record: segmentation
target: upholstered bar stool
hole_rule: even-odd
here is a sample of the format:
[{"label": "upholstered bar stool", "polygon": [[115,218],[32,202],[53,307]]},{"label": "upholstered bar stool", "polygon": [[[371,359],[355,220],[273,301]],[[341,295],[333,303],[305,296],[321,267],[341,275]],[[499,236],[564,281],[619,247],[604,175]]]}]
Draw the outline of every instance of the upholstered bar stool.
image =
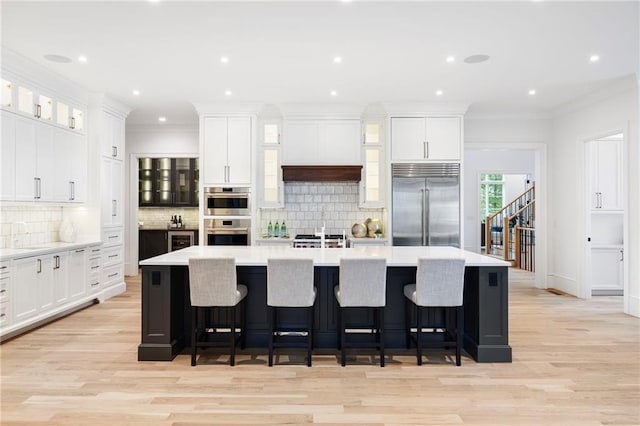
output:
[{"label": "upholstered bar stool", "polygon": [[[334,292],[339,305],[338,315],[341,355],[341,365],[345,367],[347,346],[352,348],[363,347],[375,347],[379,349],[380,357],[380,366],[384,368],[384,309],[386,305],[386,259],[372,258],[344,258],[340,260],[339,285],[334,288]],[[354,307],[368,307],[374,309],[376,341],[373,345],[367,342],[347,342],[346,335],[346,328],[354,329],[355,325],[347,327],[345,319],[346,310]]]},{"label": "upholstered bar stool", "polygon": [[[192,332],[191,365],[196,366],[196,353],[197,347],[204,347],[219,346],[218,344],[209,340],[212,333],[220,333],[210,324],[203,324],[199,329],[198,320],[198,311],[202,308],[223,308],[227,310],[229,317],[229,333],[230,365],[235,366],[235,349],[239,340],[243,349],[245,344],[246,316],[246,306],[247,286],[237,283],[235,258],[189,258],[189,275],[190,297],[192,309]],[[238,337],[236,331],[236,313],[238,306],[242,301],[240,335]]]},{"label": "upholstered bar stool", "polygon": [[[314,267],[312,259],[293,259],[281,258],[267,260],[267,302],[270,327],[268,357],[268,365],[273,367],[273,355],[274,347],[307,347],[307,366],[312,366],[313,330],[314,308],[316,296],[316,289],[314,285]],[[278,327],[276,318],[277,310],[284,308],[306,308],[306,326],[302,329],[287,327]],[[288,338],[290,333],[304,333],[307,342],[283,342],[274,338],[282,332]]]},{"label": "upholstered bar stool", "polygon": [[[454,332],[448,328],[450,321],[447,320],[444,332],[444,340],[430,343],[430,346],[441,347],[456,346],[456,365],[461,366],[461,357],[463,317],[463,298],[465,263],[465,259],[418,259],[416,275],[416,283],[404,286],[406,321],[406,330],[407,348],[410,348],[410,340],[415,340],[416,348],[417,364],[422,365],[423,312],[425,308],[444,308],[449,311],[454,310],[456,318]],[[411,311],[416,313],[416,332],[414,336],[411,325]]]}]

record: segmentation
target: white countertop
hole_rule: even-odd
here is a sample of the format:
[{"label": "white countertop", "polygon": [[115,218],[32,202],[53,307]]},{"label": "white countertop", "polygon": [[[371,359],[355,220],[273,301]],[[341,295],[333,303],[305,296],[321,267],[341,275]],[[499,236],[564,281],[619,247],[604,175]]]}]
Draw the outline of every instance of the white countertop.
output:
[{"label": "white countertop", "polygon": [[437,258],[465,258],[467,266],[510,266],[509,262],[452,247],[404,247],[382,246],[366,246],[350,248],[295,248],[277,245],[275,246],[193,246],[151,258],[139,263],[143,266],[187,266],[189,257],[234,257],[238,266],[266,266],[268,258],[286,257],[293,258],[312,258],[316,266],[339,266],[340,258],[347,257],[386,257],[388,266],[416,266],[418,258],[424,257]]},{"label": "white countertop", "polygon": [[81,241],[72,243],[56,242],[45,243],[33,246],[32,247],[18,248],[11,249],[11,248],[0,249],[0,261],[7,260],[16,259],[34,256],[38,256],[50,253],[66,250],[71,250],[79,248],[98,245],[102,244],[101,241],[88,240],[86,241]]}]

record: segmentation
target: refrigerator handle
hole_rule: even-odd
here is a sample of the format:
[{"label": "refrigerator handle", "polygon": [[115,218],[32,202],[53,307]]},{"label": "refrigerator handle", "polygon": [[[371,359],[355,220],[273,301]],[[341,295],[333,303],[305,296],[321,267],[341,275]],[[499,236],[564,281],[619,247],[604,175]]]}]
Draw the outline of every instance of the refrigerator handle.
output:
[{"label": "refrigerator handle", "polygon": [[421,189],[422,196],[422,200],[421,223],[421,231],[422,229],[421,241],[423,246],[426,246],[426,238],[425,230],[426,208],[426,189]]}]

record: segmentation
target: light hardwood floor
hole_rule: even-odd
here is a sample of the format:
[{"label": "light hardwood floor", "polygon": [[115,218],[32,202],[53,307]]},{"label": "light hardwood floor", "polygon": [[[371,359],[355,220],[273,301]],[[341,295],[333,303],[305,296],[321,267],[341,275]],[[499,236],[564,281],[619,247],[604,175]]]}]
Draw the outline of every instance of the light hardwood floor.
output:
[{"label": "light hardwood floor", "polygon": [[430,362],[418,368],[412,355],[389,356],[385,369],[371,363],[367,357],[359,357],[356,364],[341,368],[333,355],[314,356],[312,369],[302,365],[280,365],[268,369],[265,355],[240,355],[235,368],[223,364],[226,357],[213,355],[201,356],[198,367],[190,368],[188,355],[180,355],[172,362],[136,362],[140,333],[140,279],[128,279],[128,292],[102,304],[96,305],[1,345],[1,424],[57,424],[110,425],[137,424],[170,425],[203,424],[428,424],[501,425],[640,425],[640,320],[622,313],[622,297],[599,297],[587,301],[533,289],[533,274],[515,270],[510,271],[510,340],[514,355],[512,364],[477,364],[465,356],[461,367],[454,367],[449,356],[432,352]]}]

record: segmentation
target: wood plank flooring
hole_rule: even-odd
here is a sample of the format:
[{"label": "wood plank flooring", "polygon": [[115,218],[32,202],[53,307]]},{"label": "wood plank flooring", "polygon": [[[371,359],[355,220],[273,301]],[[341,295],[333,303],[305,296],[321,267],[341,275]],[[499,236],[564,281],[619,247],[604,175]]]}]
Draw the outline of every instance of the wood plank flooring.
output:
[{"label": "wood plank flooring", "polygon": [[373,364],[378,361],[361,355],[343,369],[333,354],[314,356],[312,369],[298,363],[303,358],[281,356],[279,361],[290,364],[267,368],[265,354],[238,355],[236,368],[224,364],[227,358],[214,352],[200,357],[198,367],[191,368],[188,354],[178,356],[173,362],[136,362],[140,331],[140,278],[129,279],[127,293],[96,305],[0,345],[1,387],[1,425],[114,425],[137,424],[168,425],[207,424],[318,424],[425,425],[640,425],[640,320],[622,313],[622,297],[600,297],[582,300],[533,288],[533,273],[510,270],[510,343],[513,349],[513,364],[477,364],[465,356],[461,367],[455,367],[446,352],[429,352],[429,362],[419,368],[411,354],[390,354],[385,369]]}]

